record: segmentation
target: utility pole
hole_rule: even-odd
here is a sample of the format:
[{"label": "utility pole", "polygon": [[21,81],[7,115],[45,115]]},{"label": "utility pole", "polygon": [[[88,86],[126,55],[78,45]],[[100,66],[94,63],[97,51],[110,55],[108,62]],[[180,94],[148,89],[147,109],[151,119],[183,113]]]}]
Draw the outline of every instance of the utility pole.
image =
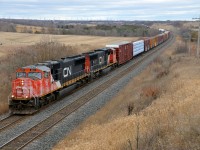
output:
[{"label": "utility pole", "polygon": [[199,58],[199,50],[200,36],[200,17],[198,18],[191,18],[194,19],[198,20],[199,24],[198,36],[197,49],[197,58]]},{"label": "utility pole", "polygon": [[190,30],[189,37],[189,57],[191,54],[191,32]]}]

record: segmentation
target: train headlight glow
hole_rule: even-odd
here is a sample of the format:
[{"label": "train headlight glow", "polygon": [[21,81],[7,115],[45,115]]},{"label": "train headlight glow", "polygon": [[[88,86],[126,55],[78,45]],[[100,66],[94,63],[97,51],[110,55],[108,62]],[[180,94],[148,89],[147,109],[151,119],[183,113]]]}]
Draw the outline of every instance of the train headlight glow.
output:
[{"label": "train headlight glow", "polygon": [[10,96],[13,98],[14,98],[14,95]]},{"label": "train headlight glow", "polygon": [[28,98],[28,96],[25,96],[25,98]]},{"label": "train headlight glow", "polygon": [[24,85],[24,81],[22,79],[21,84],[22,85]]}]

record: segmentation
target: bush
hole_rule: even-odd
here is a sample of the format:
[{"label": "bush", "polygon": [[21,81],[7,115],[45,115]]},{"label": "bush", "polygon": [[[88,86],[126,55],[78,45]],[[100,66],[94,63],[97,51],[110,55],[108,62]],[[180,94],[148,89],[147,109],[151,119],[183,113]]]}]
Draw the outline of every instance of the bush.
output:
[{"label": "bush", "polygon": [[149,98],[152,99],[156,99],[160,93],[160,89],[155,85],[148,85],[150,86],[146,86],[141,89],[141,93],[140,96],[143,97]]}]

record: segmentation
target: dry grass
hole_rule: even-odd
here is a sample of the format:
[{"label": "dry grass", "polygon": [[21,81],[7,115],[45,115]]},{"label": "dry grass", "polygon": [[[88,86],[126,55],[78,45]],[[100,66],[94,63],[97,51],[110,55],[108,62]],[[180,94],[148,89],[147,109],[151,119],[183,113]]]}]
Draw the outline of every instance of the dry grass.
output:
[{"label": "dry grass", "polygon": [[89,36],[71,35],[56,35],[38,34],[20,33],[1,32],[0,33],[0,39],[2,44],[3,42],[3,45],[30,45],[34,44],[38,42],[42,39],[47,36],[49,36],[53,39],[56,40],[61,43],[68,45],[93,45],[97,46],[97,48],[101,47],[105,47],[106,44],[115,42],[120,41],[125,41],[123,40],[130,41],[135,40],[139,38],[129,37],[107,37],[93,36]]},{"label": "dry grass", "polygon": [[198,27],[198,22],[197,22],[191,21],[193,22],[187,22],[183,24],[183,27],[188,28]]},{"label": "dry grass", "polygon": [[8,104],[6,103],[0,103],[0,115],[2,113],[6,113],[8,110]]},{"label": "dry grass", "polygon": [[[101,149],[131,149],[135,149],[146,150],[152,149],[156,150],[165,149],[179,149],[183,150],[192,149],[200,149],[200,126],[199,128],[200,120],[199,108],[200,102],[199,98],[200,96],[200,79],[199,75],[200,71],[200,62],[193,57],[189,57],[185,54],[171,55],[173,51],[169,52],[167,49],[161,60],[157,60],[139,76],[132,81],[111,101],[107,105],[94,115],[90,117],[67,137],[67,138],[59,143],[54,149],[64,149],[77,150],[82,149],[86,150]],[[170,71],[159,79],[156,75],[163,66],[164,66]],[[135,110],[133,110],[133,115],[127,116],[127,105],[132,104]],[[149,98],[154,99],[146,104]],[[154,97],[155,93],[157,93],[156,100]],[[174,44],[171,48],[176,48]]]},{"label": "dry grass", "polygon": [[140,96],[143,97],[151,98],[152,99],[156,99],[158,96],[160,92],[159,87],[158,87],[154,85],[149,85],[151,86],[147,86],[142,88]]},{"label": "dry grass", "polygon": [[[42,27],[32,26],[18,25],[16,25],[16,32],[20,33],[25,32],[31,31],[31,33],[36,33],[37,32],[41,33],[43,29]],[[46,29],[45,27],[44,29]]]},{"label": "dry grass", "polygon": [[1,43],[4,45],[0,45],[0,59],[2,55],[3,56],[6,56],[9,50],[16,49],[19,47],[23,47],[35,44],[41,41],[42,40],[47,38],[60,43],[64,44],[68,46],[74,46],[78,48],[79,48],[79,53],[85,52],[86,51],[103,47],[107,44],[120,41],[130,41],[138,39],[139,38],[123,37],[107,37],[93,36],[89,36],[69,35],[55,35],[39,34],[19,33],[4,32],[0,32],[0,43]]}]

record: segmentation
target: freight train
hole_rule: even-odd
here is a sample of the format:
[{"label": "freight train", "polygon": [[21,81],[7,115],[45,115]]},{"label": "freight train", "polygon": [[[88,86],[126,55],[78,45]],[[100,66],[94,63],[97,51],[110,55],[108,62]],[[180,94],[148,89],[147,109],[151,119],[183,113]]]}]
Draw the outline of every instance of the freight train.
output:
[{"label": "freight train", "polygon": [[155,47],[167,40],[171,32],[167,31],[163,33],[153,37],[144,38],[138,41],[128,42],[125,41],[117,43],[106,45],[106,47],[89,52],[84,53],[76,56],[64,57],[58,60],[52,60],[46,61],[32,65],[23,67],[16,70],[16,79],[12,81],[12,88],[11,95],[9,98],[9,108],[12,114],[29,114],[33,113],[38,110],[43,106],[58,98],[61,91],[70,86],[79,83],[84,83],[100,75],[104,69],[111,67],[115,67],[123,64],[134,58],[134,56],[138,55]]}]

